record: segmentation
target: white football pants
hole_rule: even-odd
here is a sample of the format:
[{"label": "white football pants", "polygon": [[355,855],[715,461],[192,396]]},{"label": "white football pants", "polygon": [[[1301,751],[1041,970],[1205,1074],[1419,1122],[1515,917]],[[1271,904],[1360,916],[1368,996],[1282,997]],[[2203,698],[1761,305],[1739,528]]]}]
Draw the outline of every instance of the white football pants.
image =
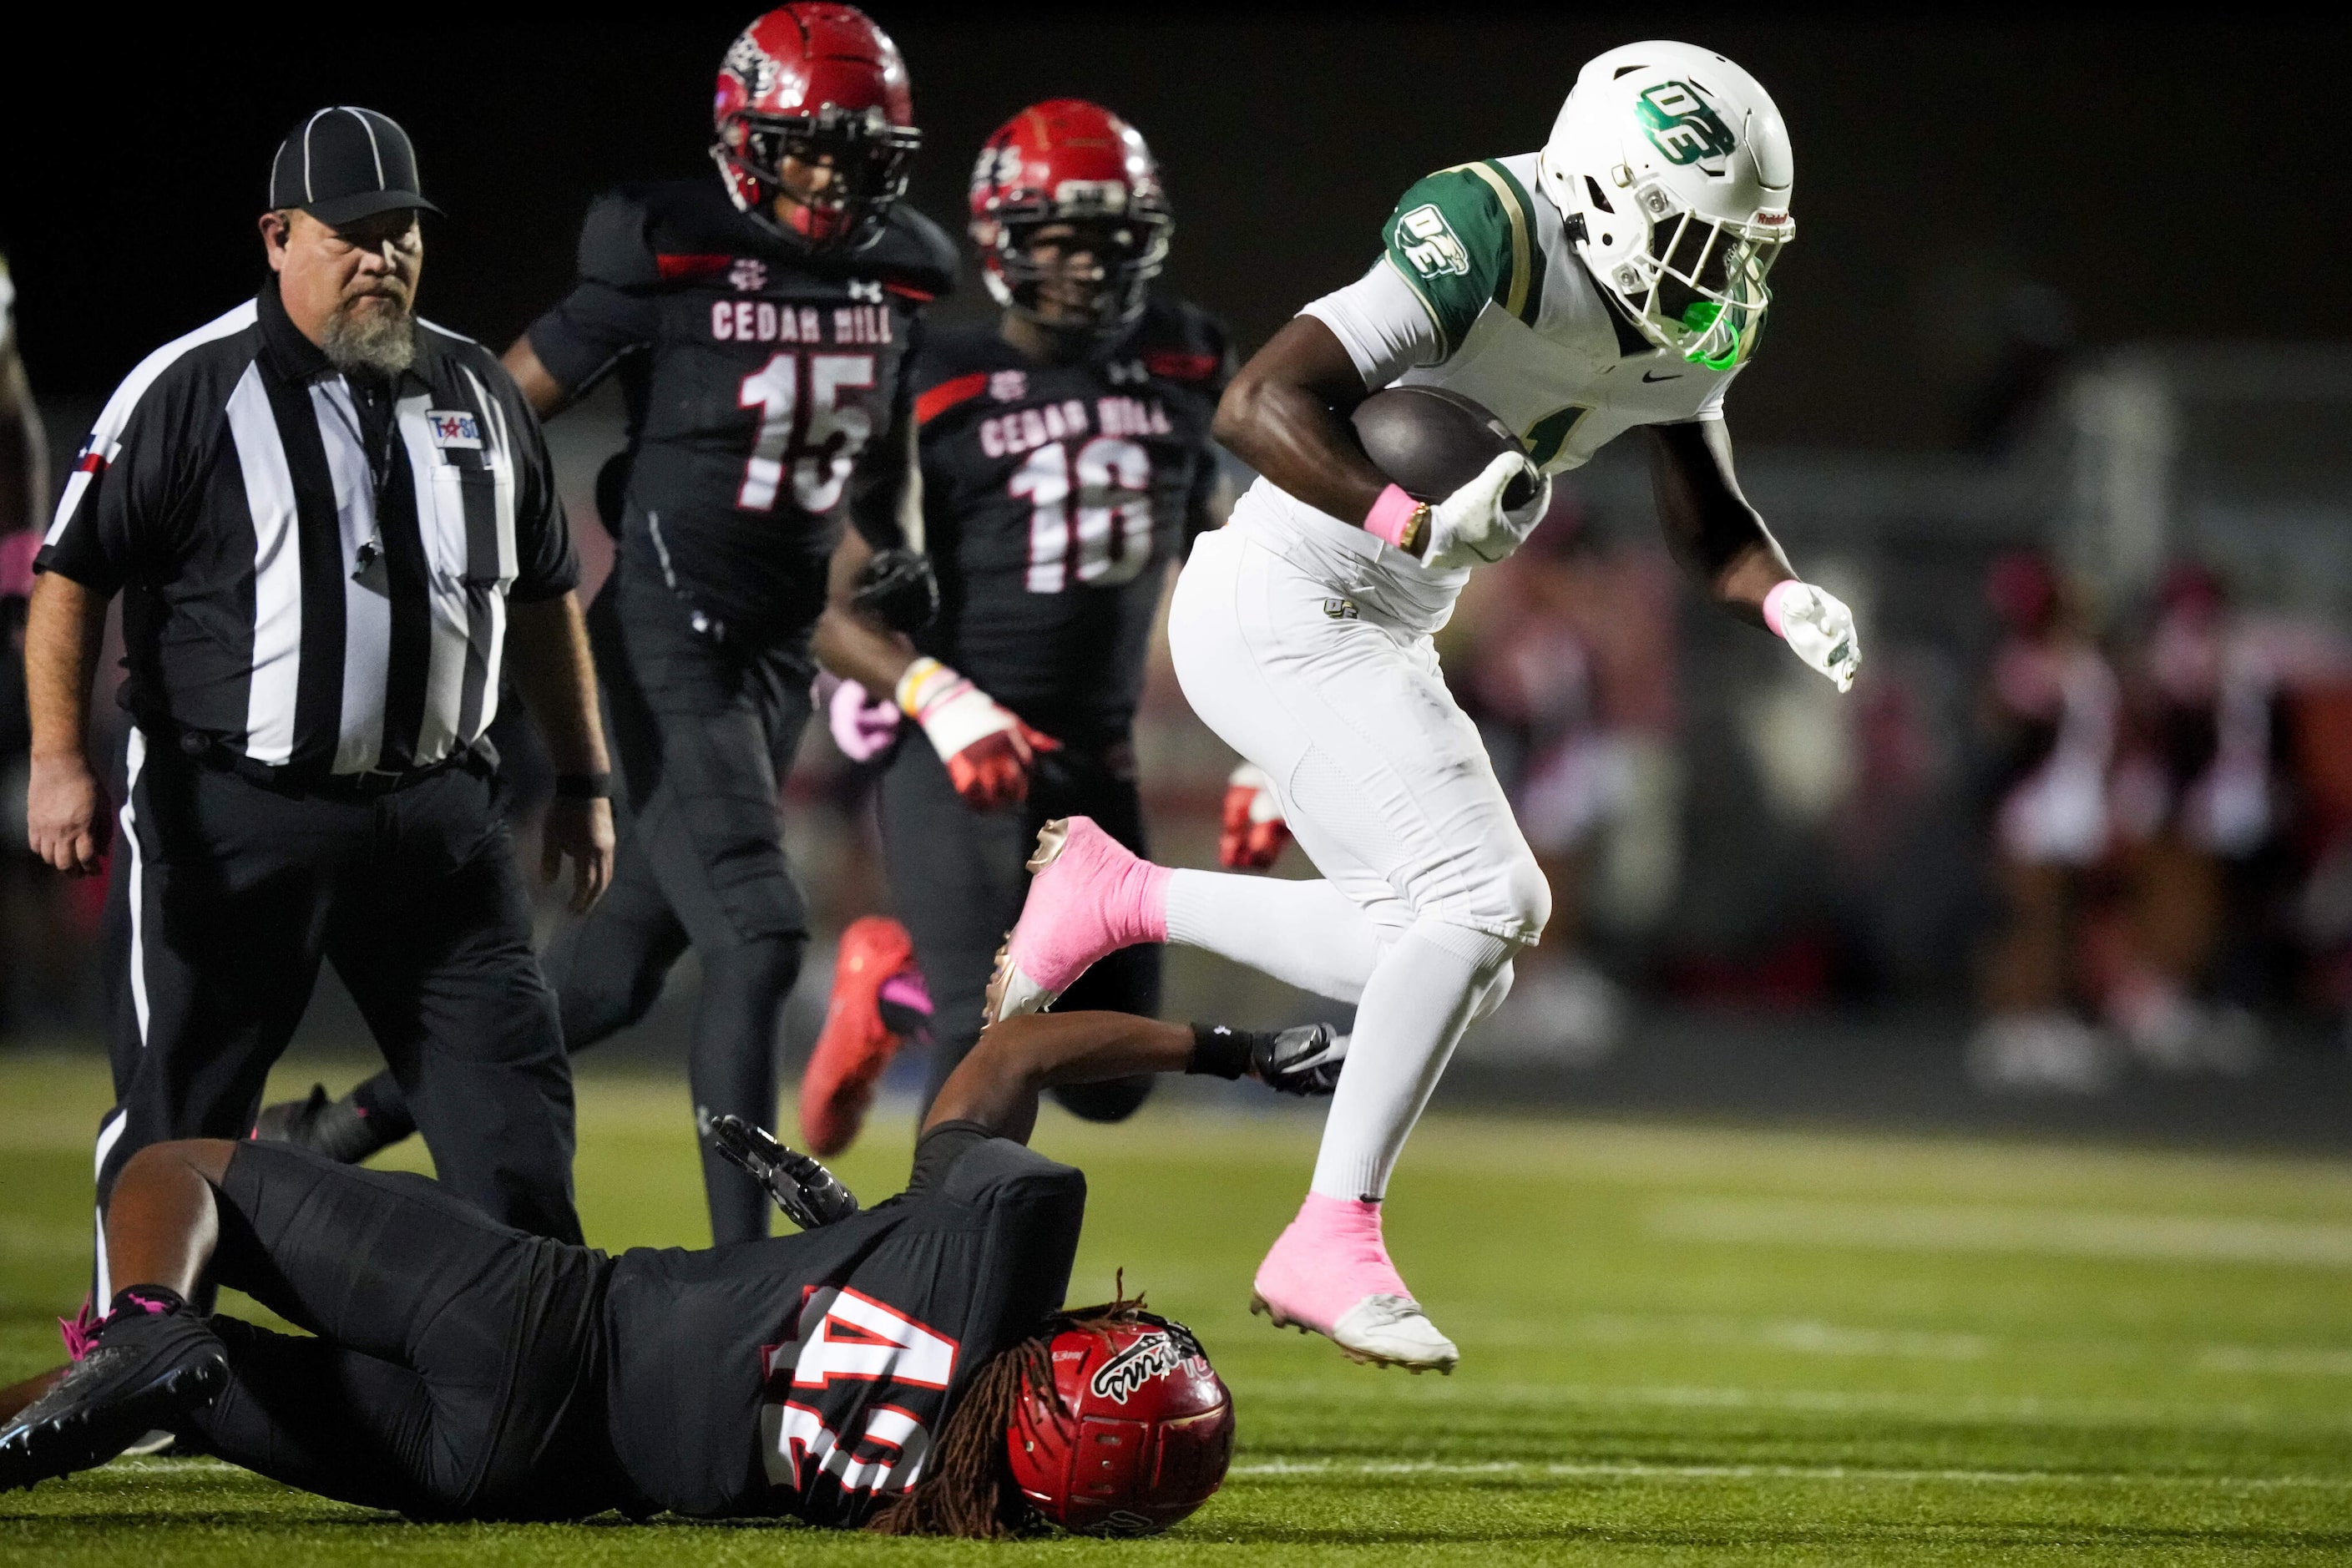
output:
[{"label": "white football pants", "polygon": [[1446,690],[1429,634],[1445,608],[1401,605],[1365,573],[1357,583],[1331,553],[1301,565],[1237,525],[1199,539],[1174,592],[1170,629],[1176,671],[1192,707],[1218,735],[1272,778],[1296,839],[1326,880],[1305,883],[1179,870],[1169,887],[1169,940],[1201,947],[1360,1007],[1349,1056],[1329,1112],[1313,1187],[1328,1197],[1376,1199],[1463,1030],[1508,992],[1511,955],[1538,938],[1549,912],[1550,892],[1518,828],[1475,728]]}]

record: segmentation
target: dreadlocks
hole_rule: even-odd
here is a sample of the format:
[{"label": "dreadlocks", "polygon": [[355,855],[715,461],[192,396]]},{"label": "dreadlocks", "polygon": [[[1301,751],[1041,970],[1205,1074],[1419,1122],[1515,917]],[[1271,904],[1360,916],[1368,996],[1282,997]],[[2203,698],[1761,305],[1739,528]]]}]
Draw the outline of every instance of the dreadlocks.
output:
[{"label": "dreadlocks", "polygon": [[1036,1519],[1006,1472],[1005,1436],[1025,1388],[1053,1389],[1049,1346],[1057,1334],[1074,1330],[1107,1335],[1114,1329],[1133,1325],[1144,1304],[1143,1297],[1123,1297],[1123,1274],[1115,1286],[1119,1297],[1108,1304],[1059,1313],[1044,1321],[1037,1332],[1002,1352],[984,1363],[946,1420],[926,1471],[916,1486],[877,1513],[866,1529],[885,1535],[941,1535],[978,1539],[1005,1539],[1035,1528]]}]

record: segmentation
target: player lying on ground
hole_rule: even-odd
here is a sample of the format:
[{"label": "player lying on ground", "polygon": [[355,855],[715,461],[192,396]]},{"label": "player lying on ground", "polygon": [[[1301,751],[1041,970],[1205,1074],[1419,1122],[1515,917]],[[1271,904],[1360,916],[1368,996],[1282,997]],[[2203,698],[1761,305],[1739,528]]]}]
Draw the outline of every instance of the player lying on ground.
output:
[{"label": "player lying on ground", "polygon": [[[1181,1519],[1218,1487],[1231,1449],[1231,1403],[1190,1333],[1123,1302],[1077,1315],[1060,1310],[1084,1213],[1085,1178],[1025,1149],[1043,1089],[1145,1072],[1245,1073],[1289,1093],[1328,1093],[1335,1075],[1328,1035],[1315,1028],[1254,1036],[1097,1013],[1028,1020],[990,1032],[936,1098],[903,1194],[800,1236],[701,1250],[634,1249],[617,1258],[499,1226],[423,1176],[347,1168],[280,1143],[194,1140],[151,1146],[124,1171],[108,1219],[107,1246],[118,1291],[85,1359],[0,1394],[0,1490],[100,1464],[149,1428],[172,1429],[184,1446],[329,1498],[429,1518],[797,1515],[814,1524],[898,1532],[1000,1536],[1038,1515],[1081,1529],[1149,1531]],[[730,1120],[731,1140],[789,1213],[817,1220],[856,1206],[822,1167]],[[186,1306],[210,1282],[239,1288],[317,1337],[294,1338]]]},{"label": "player lying on ground", "polygon": [[[1188,701],[1219,736],[1270,778],[1290,827],[1325,880],[1281,881],[1151,868],[1082,818],[1041,837],[1036,877],[991,998],[992,1018],[1043,1006],[1099,957],[1142,941],[1196,944],[1358,1008],[1354,1037],[1307,1199],[1255,1277],[1259,1301],[1275,1318],[1325,1332],[1354,1355],[1415,1367],[1452,1365],[1458,1352],[1422,1310],[1384,1251],[1378,1206],[1403,1143],[1466,1026],[1502,1003],[1517,951],[1538,941],[1550,897],[1473,724],[1446,690],[1433,642],[1475,565],[1505,558],[1543,516],[1548,480],[1514,509],[1505,501],[1514,479],[1575,468],[1619,433],[1647,426],[1655,498],[1669,546],[1715,602],[1780,636],[1843,690],[1860,663],[1851,615],[1832,596],[1799,580],[1735,480],[1722,398],[1756,344],[1769,303],[1764,275],[1790,233],[1793,161],[1785,127],[1764,88],[1723,56],[1685,44],[1646,42],[1588,62],[1541,152],[1471,163],[1431,175],[1407,192],[1387,226],[1383,255],[1358,282],[1311,304],[1244,368],[1221,403],[1216,435],[1263,476],[1188,558],[1171,606],[1172,658]],[[1368,460],[1348,416],[1372,392],[1398,381],[1453,390],[1496,415],[1523,444],[1433,505],[1418,503]]]}]

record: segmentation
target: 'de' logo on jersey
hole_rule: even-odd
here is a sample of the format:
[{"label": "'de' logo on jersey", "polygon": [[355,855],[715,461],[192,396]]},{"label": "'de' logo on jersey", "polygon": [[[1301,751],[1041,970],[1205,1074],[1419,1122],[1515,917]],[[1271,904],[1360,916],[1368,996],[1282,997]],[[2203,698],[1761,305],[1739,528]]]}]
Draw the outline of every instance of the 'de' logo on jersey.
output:
[{"label": "'de' logo on jersey", "polygon": [[1401,215],[1396,223],[1396,243],[1401,253],[1421,276],[1429,279],[1444,275],[1465,275],[1469,271],[1466,251],[1438,207],[1432,203]]},{"label": "'de' logo on jersey", "polygon": [[1190,1361],[1203,1357],[1200,1346],[1185,1331],[1172,1327],[1143,1335],[1099,1366],[1089,1382],[1092,1394],[1124,1405],[1129,1397],[1154,1380],[1169,1376]]},{"label": "'de' logo on jersey", "polygon": [[425,417],[434,443],[437,447],[451,448],[480,449],[483,444],[477,416],[471,411],[447,411],[427,410]]},{"label": "'de' logo on jersey", "polygon": [[1735,137],[1719,115],[1693,85],[1674,80],[1644,90],[1637,100],[1636,109],[1649,140],[1673,163],[1684,165],[1728,155],[1735,149]]}]

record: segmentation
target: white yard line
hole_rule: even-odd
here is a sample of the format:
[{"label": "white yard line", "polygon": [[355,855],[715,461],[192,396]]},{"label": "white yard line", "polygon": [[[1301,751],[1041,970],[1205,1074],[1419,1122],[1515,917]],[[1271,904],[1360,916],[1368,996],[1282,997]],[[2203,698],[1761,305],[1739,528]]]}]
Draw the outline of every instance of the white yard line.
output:
[{"label": "white yard line", "polygon": [[[1439,1479],[1527,1476],[1562,1479],[1692,1481],[1765,1479],[1838,1483],[2084,1487],[2119,1486],[2151,1488],[2187,1487],[2246,1490],[2289,1489],[2352,1490],[2352,1476],[2253,1476],[2190,1473],[2084,1472],[1956,1468],[1887,1468],[1833,1466],[1755,1465],[1662,1465],[1633,1462],[1379,1460],[1307,1459],[1244,1460],[1231,1467],[1231,1476],[1265,1479],[1426,1476]],[[209,1457],[118,1458],[114,1466],[134,1469],[249,1472]]]},{"label": "white yard line", "polygon": [[1757,1479],[1904,1484],[1940,1483],[2011,1486],[2192,1486],[2231,1489],[2315,1489],[2352,1490],[2352,1476],[2257,1476],[1935,1468],[1885,1468],[1831,1466],[1751,1465],[1659,1465],[1627,1462],[1557,1462],[1506,1460],[1476,1462],[1300,1459],[1244,1462],[1231,1467],[1234,1476],[1276,1477],[1429,1475],[1433,1477],[1538,1476],[1566,1479],[1691,1480]]},{"label": "white yard line", "polygon": [[2163,1262],[2234,1263],[2352,1270],[2352,1225],[2235,1216],[1965,1205],[1909,1205],[1831,1200],[1719,1196],[1671,1199],[1653,1204],[1643,1216],[1650,1233],[1675,1239],[1729,1243],[1799,1244],[1918,1251],[2005,1252]]},{"label": "white yard line", "polygon": [[1760,1389],[1734,1386],[1643,1384],[1602,1385],[1524,1382],[1493,1383],[1466,1378],[1420,1379],[1404,1387],[1397,1378],[1324,1384],[1296,1380],[1247,1384],[1244,1392],[1259,1398],[1282,1397],[1325,1405],[1404,1399],[1435,1405],[1470,1403],[1496,1408],[1570,1405],[1677,1409],[1758,1410],[1833,1415],[1872,1414],[1933,1421],[2088,1427],[2139,1426],[2256,1431],[2352,1432],[2352,1414],[2316,1413],[2253,1401],[2181,1403],[2098,1397],[2049,1397],[2029,1394],[1960,1394],[1885,1390]]}]

